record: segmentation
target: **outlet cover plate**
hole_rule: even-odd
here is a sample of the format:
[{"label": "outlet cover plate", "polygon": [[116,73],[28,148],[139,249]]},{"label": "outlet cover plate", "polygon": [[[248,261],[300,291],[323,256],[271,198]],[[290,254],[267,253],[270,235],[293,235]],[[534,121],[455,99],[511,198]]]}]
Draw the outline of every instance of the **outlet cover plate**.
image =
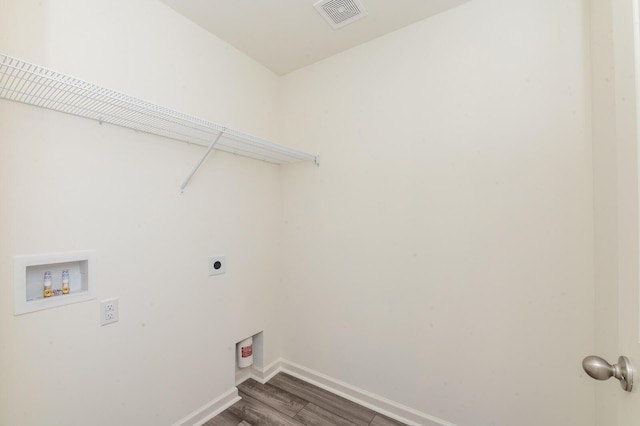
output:
[{"label": "outlet cover plate", "polygon": [[119,320],[119,306],[117,297],[100,301],[100,322],[101,326],[102,326],[116,322]]},{"label": "outlet cover plate", "polygon": [[208,259],[208,275],[210,276],[222,274],[226,273],[226,261],[225,256],[210,256]]}]

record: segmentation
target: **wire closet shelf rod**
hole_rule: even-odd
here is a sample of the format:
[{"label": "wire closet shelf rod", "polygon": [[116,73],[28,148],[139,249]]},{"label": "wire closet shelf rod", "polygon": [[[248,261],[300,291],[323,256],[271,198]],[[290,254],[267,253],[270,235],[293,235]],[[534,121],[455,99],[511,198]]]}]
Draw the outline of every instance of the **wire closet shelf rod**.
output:
[{"label": "wire closet shelf rod", "polygon": [[313,160],[319,165],[318,156],[293,149],[205,120],[164,107],[109,89],[18,59],[0,53],[0,98],[6,99],[70,114],[139,131],[199,145],[208,146],[222,134],[215,146],[216,149],[276,164],[287,164],[298,161]]}]

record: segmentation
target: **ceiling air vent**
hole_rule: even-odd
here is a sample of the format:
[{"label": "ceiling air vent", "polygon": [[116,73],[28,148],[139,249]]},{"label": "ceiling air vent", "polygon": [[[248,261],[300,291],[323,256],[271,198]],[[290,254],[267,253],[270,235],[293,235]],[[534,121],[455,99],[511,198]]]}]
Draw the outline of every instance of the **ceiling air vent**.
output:
[{"label": "ceiling air vent", "polygon": [[340,28],[357,20],[366,16],[367,12],[362,4],[359,0],[321,0],[314,3],[314,6],[318,11],[328,22],[334,29]]}]

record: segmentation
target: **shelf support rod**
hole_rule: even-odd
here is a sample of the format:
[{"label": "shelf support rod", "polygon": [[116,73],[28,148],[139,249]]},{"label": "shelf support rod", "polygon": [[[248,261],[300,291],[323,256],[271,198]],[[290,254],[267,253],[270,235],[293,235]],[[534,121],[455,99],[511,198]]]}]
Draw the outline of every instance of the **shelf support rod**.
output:
[{"label": "shelf support rod", "polygon": [[209,146],[207,150],[203,156],[185,180],[180,187],[180,193],[183,194],[185,188],[191,179],[195,174],[204,162],[207,157],[220,139],[224,134],[224,130],[219,133],[215,139]]}]

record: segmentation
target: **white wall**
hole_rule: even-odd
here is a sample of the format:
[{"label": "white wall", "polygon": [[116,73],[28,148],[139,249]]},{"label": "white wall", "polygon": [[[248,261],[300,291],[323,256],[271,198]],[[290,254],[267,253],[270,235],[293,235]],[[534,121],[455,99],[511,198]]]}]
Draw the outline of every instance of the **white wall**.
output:
[{"label": "white wall", "polygon": [[[181,196],[177,188],[203,153],[203,148],[5,101],[0,103],[0,280],[4,297],[0,297],[0,425],[170,425],[234,387],[234,342],[258,331],[265,330],[265,362],[272,362],[280,354],[274,291],[279,281],[282,206],[278,167],[218,152],[211,156]],[[36,62],[115,89],[265,137],[276,138],[278,79],[270,72],[156,1],[3,0],[0,18],[0,52]],[[95,248],[97,252],[98,299],[119,297],[120,322],[99,328],[99,300],[13,317],[13,256]],[[206,277],[207,255],[226,254],[228,263],[226,276]]]},{"label": "white wall", "polygon": [[[586,1],[477,0],[280,79],[156,1],[3,0],[0,18],[0,50],[137,96],[322,155],[322,166],[294,165],[284,169],[215,152],[181,197],[176,190],[204,149],[21,105],[0,102],[0,277],[6,295],[12,293],[12,256],[91,248],[98,251],[99,298],[120,297],[121,320],[117,324],[99,328],[97,300],[16,317],[9,297],[0,298],[0,425],[171,424],[233,387],[233,341],[265,329],[265,365],[279,356],[458,425],[594,425],[594,385],[581,371],[579,361],[594,348],[592,171]],[[227,254],[228,274],[214,279],[202,276],[207,255]],[[287,320],[280,348],[277,311]]]},{"label": "white wall", "polygon": [[461,426],[510,425],[594,425],[594,384],[581,372],[580,360],[594,348],[592,157],[589,112],[589,49],[588,4],[580,0],[475,0],[470,3],[284,77],[283,115],[286,119],[285,142],[321,154],[322,166],[316,170],[293,166],[283,171],[285,234],[284,270],[289,320],[283,345],[284,358]]}]

